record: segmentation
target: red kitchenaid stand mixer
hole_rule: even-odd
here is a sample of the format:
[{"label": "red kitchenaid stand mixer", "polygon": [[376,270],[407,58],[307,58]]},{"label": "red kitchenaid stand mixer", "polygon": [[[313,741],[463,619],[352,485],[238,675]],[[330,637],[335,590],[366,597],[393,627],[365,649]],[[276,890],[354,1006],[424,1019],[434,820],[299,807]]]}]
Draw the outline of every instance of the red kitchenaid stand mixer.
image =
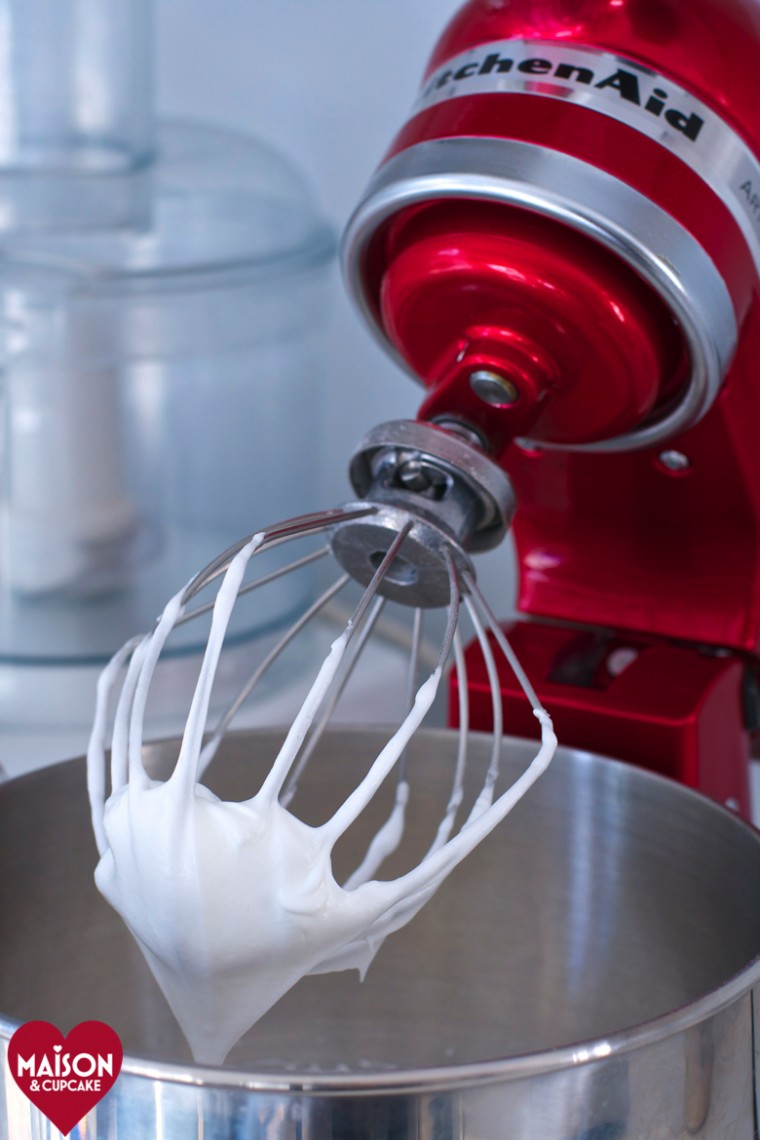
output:
[{"label": "red kitchenaid stand mixer", "polygon": [[[677,779],[749,814],[749,736],[758,724],[758,646],[760,635],[760,180],[760,7],[752,0],[470,0],[453,19],[434,52],[417,105],[379,168],[348,228],[343,252],[349,286],[381,343],[428,389],[420,420],[465,424],[511,477],[518,500],[514,531],[519,564],[519,610],[525,618],[510,626],[510,638],[565,744],[625,759]],[[531,713],[507,664],[500,668],[505,721],[517,735],[536,735]],[[468,650],[473,727],[488,728],[493,714],[479,650]]]}]

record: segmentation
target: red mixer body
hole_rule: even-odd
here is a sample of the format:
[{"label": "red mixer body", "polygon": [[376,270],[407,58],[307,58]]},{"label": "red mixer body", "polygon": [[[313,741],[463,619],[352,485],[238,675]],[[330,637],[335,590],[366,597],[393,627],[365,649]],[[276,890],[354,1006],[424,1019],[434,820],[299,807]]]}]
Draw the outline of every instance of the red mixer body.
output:
[{"label": "red mixer body", "polygon": [[[756,716],[760,638],[760,160],[760,7],[752,0],[470,0],[455,17],[434,52],[415,111],[392,145],[359,214],[350,243],[352,285],[376,334],[427,390],[420,418],[456,418],[476,427],[513,482],[519,504],[513,529],[519,564],[519,610],[532,621],[517,623],[511,634],[564,743],[639,762],[749,811],[748,757]],[[479,649],[469,650],[469,681],[476,728],[491,722],[490,699]],[[520,733],[533,731],[515,680],[502,676],[506,722]]]}]

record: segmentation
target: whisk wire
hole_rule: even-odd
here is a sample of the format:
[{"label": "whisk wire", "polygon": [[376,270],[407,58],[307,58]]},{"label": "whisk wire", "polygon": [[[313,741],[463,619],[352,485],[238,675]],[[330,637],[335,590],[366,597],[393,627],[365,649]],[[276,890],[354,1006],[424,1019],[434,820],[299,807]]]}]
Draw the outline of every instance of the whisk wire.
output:
[{"label": "whisk wire", "polygon": [[467,761],[469,726],[469,700],[466,680],[467,676],[466,661],[460,632],[457,628],[453,643],[455,663],[458,681],[458,700],[459,722],[457,755],[450,794],[441,823],[427,855],[431,855],[446,843],[453,830],[457,813],[463,800],[463,787]]},{"label": "whisk wire", "polygon": [[[410,795],[410,787],[406,776],[408,747],[404,747],[399,758],[394,801],[389,815],[372,839],[362,862],[344,884],[344,889],[352,890],[373,878],[380,866],[398,847],[404,835],[406,812]],[[414,616],[410,661],[407,677],[407,709],[412,710],[414,703],[422,633],[422,609],[416,608]]]},{"label": "whisk wire", "polygon": [[194,786],[198,777],[204,730],[208,717],[213,686],[224,642],[224,637],[250,557],[262,547],[266,539],[266,533],[262,532],[252,538],[249,543],[240,549],[225,572],[223,588],[219,590],[215,601],[210,633],[201,668],[193,696],[175,768],[170,780]]},{"label": "whisk wire", "polygon": [[323,830],[331,836],[333,843],[351,825],[374,795],[396,763],[401,750],[407,746],[429,711],[435,699],[451,648],[459,619],[460,598],[455,569],[452,560],[448,557],[447,562],[449,577],[449,602],[447,623],[437,664],[431,674],[417,690],[413,706],[387,745],[382,749],[364,778],[329,821],[323,825]]},{"label": "whisk wire", "polygon": [[[407,676],[407,710],[413,707],[417,686],[423,627],[423,610],[418,606],[414,612],[412,639],[409,666]],[[404,749],[398,764],[398,783],[405,782],[408,757],[408,749]]]},{"label": "whisk wire", "polygon": [[[491,760],[481,790],[469,815],[459,831],[452,838],[453,816],[449,819],[452,804],[456,805],[461,796],[465,760],[460,750],[449,806],[437,836],[428,852],[416,867],[392,882],[397,890],[382,917],[386,928],[403,925],[421,908],[456,864],[474,849],[511,810],[549,765],[556,749],[557,742],[549,716],[540,704],[526,675],[520,666],[518,680],[532,697],[534,712],[541,726],[541,742],[536,755],[524,773],[494,801],[493,794],[498,772],[498,757]],[[501,736],[501,714],[498,674],[485,629],[475,606],[468,606],[485,659],[499,737],[494,733],[497,747]],[[478,607],[482,601],[483,619],[494,636],[498,625],[479,588],[472,589],[474,581],[471,575],[463,575],[468,591],[473,593]],[[459,688],[466,689],[466,676],[461,642],[457,651],[458,631],[452,637],[445,652],[453,645],[458,667],[463,669]],[[501,629],[497,644],[506,646],[505,655],[510,662],[517,659]],[[356,875],[346,882],[347,889],[359,881]],[[453,596],[456,572],[450,563]],[[460,718],[466,722],[468,714],[460,705]]]},{"label": "whisk wire", "polygon": [[[123,720],[126,742],[127,760],[130,786],[138,777],[143,783],[146,779],[142,758],[144,717],[152,678],[165,644],[173,628],[176,617],[181,608],[180,598],[176,597],[170,600],[157,624],[152,636],[144,638],[133,654],[127,680],[116,714],[116,724]],[[116,766],[120,764],[117,754]]]},{"label": "whisk wire", "polygon": [[331,720],[336,707],[348,684],[369,638],[374,630],[384,608],[386,599],[382,598],[375,598],[374,605],[356,640],[352,645],[352,651],[343,666],[342,675],[337,681],[329,697],[324,703],[320,719],[303,747],[300,757],[289,774],[280,797],[280,802],[287,807],[295,796],[301,776],[311,759],[318,744]]},{"label": "whisk wire", "polygon": [[370,505],[351,508],[336,508],[296,517],[263,529],[236,542],[190,579],[182,593],[183,608],[197,594],[225,573],[236,556],[257,537],[262,537],[261,549],[271,549],[291,540],[323,532],[336,523],[360,519],[376,513],[376,508]]},{"label": "whisk wire", "polygon": [[[279,567],[253,581],[242,584],[238,594],[238,599],[252,592],[318,561],[330,554],[330,547],[326,546],[293,561],[285,566]],[[181,614],[174,623],[176,629],[212,611],[215,603],[211,600]]]},{"label": "whisk wire", "polygon": [[[98,852],[102,855],[107,846],[103,823],[106,793],[106,775],[105,754],[109,707],[108,697],[112,690],[117,677],[134,651],[143,639],[143,635],[138,635],[124,644],[102,671],[97,681],[97,696],[94,720],[88,748],[87,779],[88,796],[92,807],[93,825]],[[120,788],[127,777],[126,768],[119,774]]]},{"label": "whisk wire", "polygon": [[463,578],[469,592],[476,602],[496,642],[507,660],[527,698],[534,710],[542,709],[542,705],[532,684],[514,651],[473,575],[465,572]]},{"label": "whisk wire", "polygon": [[[426,856],[412,869],[392,882],[394,891],[383,914],[384,918],[398,905],[403,907],[404,923],[420,908],[455,866],[471,852],[507,815],[548,767],[558,744],[548,714],[540,708],[536,713],[541,725],[542,740],[536,755],[524,773],[484,811],[473,819],[469,819],[462,829],[440,847]],[[418,897],[422,900],[418,903],[414,900]]]},{"label": "whisk wire", "polygon": [[503,716],[497,667],[484,625],[469,595],[466,595],[465,602],[484,661],[488,678],[491,697],[493,723],[490,761],[482,789],[471,811],[470,821],[492,804],[495,784],[499,774],[500,766],[501,744],[503,732]]},{"label": "whisk wire", "polygon": [[333,642],[330,651],[289,730],[285,740],[261,788],[260,795],[264,803],[271,803],[278,799],[288,774],[323,702],[323,696],[333,683],[348,645],[364,617],[384,578],[394,561],[412,525],[410,520],[395,537],[352,614],[342,634]]},{"label": "whisk wire", "polygon": [[[349,582],[350,576],[346,574],[341,576],[324,591],[293,624],[271,649],[253,672],[220,719],[211,737],[204,746],[200,759],[199,774],[201,776],[215,756],[226,732],[262,677],[290,644],[302,631],[329,603]],[[286,573],[304,564],[303,559],[283,569],[280,573]],[[264,585],[266,580],[262,579],[251,585],[256,586]]]}]

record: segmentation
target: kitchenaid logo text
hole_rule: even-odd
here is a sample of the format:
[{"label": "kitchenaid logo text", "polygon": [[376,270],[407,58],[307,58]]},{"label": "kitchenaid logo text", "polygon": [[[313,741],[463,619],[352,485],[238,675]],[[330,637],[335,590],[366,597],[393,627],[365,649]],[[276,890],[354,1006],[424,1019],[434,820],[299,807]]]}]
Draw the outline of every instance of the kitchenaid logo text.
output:
[{"label": "kitchenaid logo text", "polygon": [[755,187],[751,179],[748,179],[741,184],[740,191],[745,197],[748,209],[756,219],[760,219],[760,192]]},{"label": "kitchenaid logo text", "polygon": [[649,70],[609,54],[585,48],[572,48],[541,41],[514,40],[487,44],[452,59],[432,76],[421,94],[415,112],[444,99],[471,94],[501,93],[529,93],[576,101],[609,114],[615,104],[651,117],[690,141],[696,143],[705,125],[705,111],[691,95]]},{"label": "kitchenaid logo text", "polygon": [[[457,98],[483,94],[524,94],[572,103],[618,121],[653,140],[694,170],[725,204],[741,229],[760,273],[760,162],[748,145],[715,111],[678,84],[633,61],[597,49],[554,41],[513,39],[485,43],[449,59],[430,76],[413,109],[414,115]],[[509,138],[509,109],[505,103],[504,137]],[[500,134],[497,119],[494,133]]]}]

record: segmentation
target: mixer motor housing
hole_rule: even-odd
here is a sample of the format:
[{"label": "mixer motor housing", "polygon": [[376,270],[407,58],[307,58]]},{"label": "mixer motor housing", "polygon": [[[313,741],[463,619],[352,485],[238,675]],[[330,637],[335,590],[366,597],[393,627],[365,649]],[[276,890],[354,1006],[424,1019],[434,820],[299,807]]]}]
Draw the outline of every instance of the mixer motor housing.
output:
[{"label": "mixer motor housing", "polygon": [[[416,105],[372,180],[346,232],[343,260],[349,287],[377,338],[426,389],[420,419],[455,418],[475,429],[514,485],[518,506],[513,528],[520,570],[518,609],[532,621],[511,630],[563,740],[661,770],[748,813],[749,734],[756,726],[760,624],[760,384],[760,120],[760,10],[751,0],[470,0],[454,18],[434,51]],[[507,671],[502,680],[505,711],[520,732],[517,691]],[[478,649],[471,648],[471,674],[477,676]],[[477,679],[470,681],[475,710],[479,708]]]}]

